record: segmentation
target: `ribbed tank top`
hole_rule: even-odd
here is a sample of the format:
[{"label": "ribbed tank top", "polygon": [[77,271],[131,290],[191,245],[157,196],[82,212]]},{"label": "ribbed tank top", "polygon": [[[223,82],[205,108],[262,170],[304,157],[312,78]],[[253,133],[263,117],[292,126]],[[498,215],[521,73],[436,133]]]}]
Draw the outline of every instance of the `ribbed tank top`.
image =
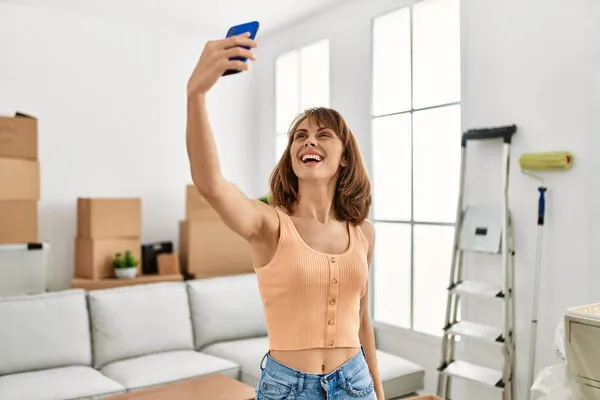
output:
[{"label": "ribbed tank top", "polygon": [[314,250],[303,240],[290,216],[276,207],[279,217],[280,235],[277,247],[273,258],[267,265],[254,268],[257,275],[258,285],[263,304],[269,340],[270,350],[297,350],[315,348],[359,347],[360,309],[360,300],[366,292],[368,277],[368,266],[367,257],[369,244],[360,227],[349,224],[349,245],[346,251],[340,254],[328,254]]}]

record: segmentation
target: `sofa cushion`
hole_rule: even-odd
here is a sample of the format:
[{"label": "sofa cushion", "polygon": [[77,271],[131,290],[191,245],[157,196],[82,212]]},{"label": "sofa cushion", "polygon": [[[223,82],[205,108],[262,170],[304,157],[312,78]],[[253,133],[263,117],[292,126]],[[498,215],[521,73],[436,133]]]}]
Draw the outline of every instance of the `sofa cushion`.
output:
[{"label": "sofa cushion", "polygon": [[240,339],[263,336],[267,334],[261,299],[258,289],[256,276],[254,273],[193,280],[187,281],[193,325],[196,349],[200,349],[209,344],[219,341]]},{"label": "sofa cushion", "polygon": [[404,396],[410,394],[416,393],[424,388],[424,378],[425,372],[424,368],[410,361],[383,351],[377,349],[377,356],[379,369],[386,397],[393,398]]},{"label": "sofa cushion", "polygon": [[143,356],[111,363],[100,369],[103,374],[120,383],[128,389],[138,389],[218,372],[226,374],[235,379],[239,377],[239,366],[233,362],[197,352],[193,350],[167,352]]},{"label": "sofa cushion", "polygon": [[0,298],[0,375],[73,365],[91,365],[92,358],[89,329],[89,323],[85,291],[78,289],[31,295]]},{"label": "sofa cushion", "polygon": [[223,342],[215,343],[204,348],[201,352],[233,361],[241,366],[241,371],[240,380],[249,385],[255,387],[257,386],[261,373],[260,365],[263,358],[269,349],[269,344],[268,337],[263,337]]},{"label": "sofa cushion", "polygon": [[100,367],[110,362],[148,354],[174,350],[193,350],[193,338],[189,307],[185,283],[181,282],[162,282],[158,283],[89,291],[89,302],[93,342],[94,366]]},{"label": "sofa cushion", "polygon": [[7,400],[57,400],[86,398],[93,399],[123,393],[124,389],[121,385],[105,376],[93,368],[84,366],[71,366],[9,375],[0,377],[0,399]]}]

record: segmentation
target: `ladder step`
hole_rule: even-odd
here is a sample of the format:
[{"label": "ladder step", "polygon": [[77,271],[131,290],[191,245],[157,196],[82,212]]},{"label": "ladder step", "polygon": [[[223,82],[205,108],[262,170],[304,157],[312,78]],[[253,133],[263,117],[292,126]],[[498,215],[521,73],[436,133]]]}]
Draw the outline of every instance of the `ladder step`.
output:
[{"label": "ladder step", "polygon": [[460,321],[450,326],[446,331],[448,333],[464,336],[488,342],[500,344],[504,342],[503,331],[499,328],[467,321]]},{"label": "ladder step", "polygon": [[497,207],[483,206],[469,206],[464,210],[463,219],[460,227],[459,248],[461,251],[468,252],[492,254],[498,254],[502,251],[501,246],[503,222],[503,216],[502,209]]},{"label": "ladder step", "polygon": [[502,288],[486,283],[482,282],[470,281],[461,281],[448,289],[460,295],[470,295],[483,297],[490,298],[504,298],[504,294]]},{"label": "ladder step", "polygon": [[460,378],[480,383],[489,386],[500,388],[504,388],[504,383],[502,379],[502,372],[497,370],[477,365],[463,361],[454,361],[441,371],[446,374],[452,377]]}]

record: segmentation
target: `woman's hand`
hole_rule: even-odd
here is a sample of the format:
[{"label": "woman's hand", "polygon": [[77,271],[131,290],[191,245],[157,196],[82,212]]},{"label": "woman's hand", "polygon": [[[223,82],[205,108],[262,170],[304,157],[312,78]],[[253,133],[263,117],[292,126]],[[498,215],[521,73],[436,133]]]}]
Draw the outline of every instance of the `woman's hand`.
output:
[{"label": "woman's hand", "polygon": [[230,37],[225,39],[207,42],[196,66],[188,82],[187,89],[188,97],[198,94],[204,94],[210,90],[225,71],[231,69],[244,71],[248,69],[248,63],[240,60],[230,60],[230,58],[239,57],[255,60],[255,57],[251,49],[256,47],[257,43],[253,40],[249,38],[250,33],[246,33],[239,35]]}]

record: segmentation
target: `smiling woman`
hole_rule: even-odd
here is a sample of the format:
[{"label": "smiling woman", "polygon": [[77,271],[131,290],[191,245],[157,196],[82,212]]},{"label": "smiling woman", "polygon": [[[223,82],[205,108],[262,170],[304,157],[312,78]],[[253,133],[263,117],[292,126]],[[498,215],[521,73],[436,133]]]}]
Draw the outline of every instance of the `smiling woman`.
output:
[{"label": "smiling woman", "polygon": [[331,195],[334,199],[334,209],[340,219],[355,222],[363,221],[367,218],[371,204],[371,184],[356,139],[342,116],[336,110],[320,107],[308,109],[299,115],[292,124],[288,136],[288,144],[271,176],[272,204],[282,206],[289,212],[297,200],[299,189],[299,181],[305,180],[304,184],[319,185],[330,182],[335,176],[337,180]]},{"label": "smiling woman", "polygon": [[269,349],[256,392],[256,399],[273,400],[293,397],[298,400],[335,399],[352,398],[365,400],[384,399],[383,386],[379,374],[373,329],[368,311],[368,281],[375,240],[374,226],[366,220],[371,204],[371,187],[367,172],[355,138],[342,116],[331,108],[311,108],[299,115],[291,125],[286,149],[271,176],[269,202],[249,198],[236,186],[224,178],[220,168],[218,153],[208,118],[205,95],[227,69],[236,68],[246,70],[248,64],[229,61],[232,56],[254,60],[253,49],[257,43],[246,34],[208,43],[188,83],[187,147],[193,181],[198,191],[212,206],[226,225],[251,245],[254,267],[262,300],[269,339]]}]

